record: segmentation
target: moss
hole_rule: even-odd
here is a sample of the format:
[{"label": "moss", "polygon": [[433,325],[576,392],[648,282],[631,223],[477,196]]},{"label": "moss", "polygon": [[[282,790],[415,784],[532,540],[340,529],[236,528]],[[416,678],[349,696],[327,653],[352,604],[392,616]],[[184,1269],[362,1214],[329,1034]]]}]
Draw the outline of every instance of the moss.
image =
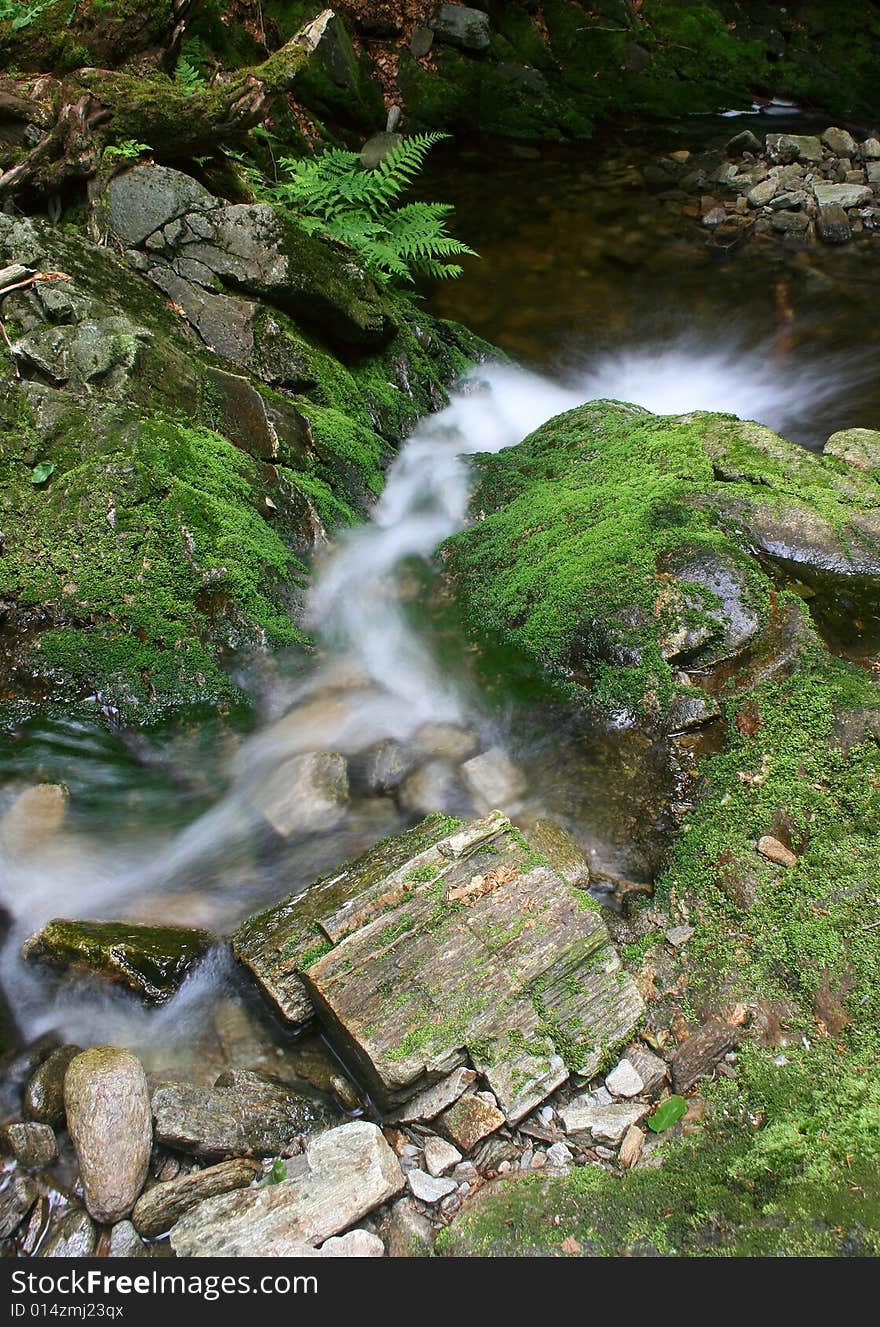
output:
[{"label": "moss", "polygon": [[[757,513],[795,510],[828,523],[846,545],[858,540],[846,527],[853,501],[868,509],[878,504],[870,485],[855,486],[833,466],[763,429],[725,416],[698,414],[678,419],[654,416],[633,406],[596,402],[558,417],[517,446],[475,461],[478,483],[471,505],[481,518],[445,545],[444,554],[468,633],[524,652],[551,677],[574,678],[589,688],[592,701],[607,710],[652,713],[666,706],[674,693],[673,670],[663,651],[664,632],[682,622],[681,596],[668,594],[669,566],[710,554],[739,569],[752,604],[765,619],[769,611],[773,583],[750,556],[751,536],[742,530]],[[709,646],[721,630],[711,613],[721,602],[709,589],[685,579],[684,624],[709,626]]]}]

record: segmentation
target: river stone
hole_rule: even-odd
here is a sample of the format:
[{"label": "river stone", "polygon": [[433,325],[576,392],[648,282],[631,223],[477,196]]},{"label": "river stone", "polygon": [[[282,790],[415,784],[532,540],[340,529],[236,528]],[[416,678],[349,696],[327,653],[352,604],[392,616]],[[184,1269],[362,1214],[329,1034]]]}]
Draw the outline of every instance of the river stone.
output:
[{"label": "river stone", "polygon": [[239,1190],[208,1199],[183,1216],[172,1229],[169,1242],[178,1257],[207,1257],[288,1256],[305,1245],[314,1246],[351,1226],[376,1207],[397,1195],[405,1186],[405,1176],[396,1157],[376,1125],[360,1119],[329,1130],[310,1143],[298,1173],[280,1183]]},{"label": "river stone", "polygon": [[607,1089],[613,1096],[631,1098],[639,1095],[644,1089],[644,1083],[639,1073],[629,1059],[622,1059],[605,1078],[605,1085]]},{"label": "river stone", "polygon": [[445,3],[440,5],[438,14],[431,20],[430,25],[439,40],[468,51],[483,52],[489,48],[491,28],[488,15],[481,10],[461,5]]},{"label": "river stone", "polygon": [[760,139],[750,130],[744,130],[737,134],[729,140],[726,146],[726,152],[733,156],[742,156],[745,152],[749,152],[756,156],[760,156],[763,151],[763,145]]},{"label": "river stone", "polygon": [[39,1191],[36,1182],[29,1176],[16,1170],[8,1177],[0,1192],[0,1238],[5,1238],[14,1233],[33,1206],[37,1199]]},{"label": "river stone", "polygon": [[424,1151],[425,1165],[430,1175],[436,1178],[442,1175],[462,1161],[462,1154],[455,1146],[443,1139],[436,1136],[429,1136],[425,1141]]},{"label": "river stone", "polygon": [[79,1207],[66,1213],[52,1228],[37,1256],[44,1258],[91,1258],[95,1253],[97,1238],[95,1228],[87,1212]]},{"label": "river stone", "polygon": [[84,1190],[85,1206],[97,1222],[114,1223],[129,1214],[143,1186],[148,1170],[152,1141],[149,1095],[145,1074],[139,1060],[127,1050],[113,1047],[98,1047],[81,1053],[70,1063],[65,1080],[65,1104],[68,1130],[75,1149]]},{"label": "river stone", "polygon": [[78,921],[56,918],[26,940],[22,949],[23,958],[65,971],[82,971],[128,988],[150,1003],[158,1004],[167,1000],[178,988],[188,973],[217,940],[212,934],[190,928],[142,925],[112,921]]},{"label": "river stone", "polygon": [[461,767],[462,777],[477,810],[484,815],[499,807],[510,813],[515,811],[527,788],[525,777],[521,771],[500,748],[495,747],[469,759]]},{"label": "river stone", "polygon": [[822,145],[818,137],[812,135],[770,134],[766,138],[766,146],[771,159],[784,165],[797,161],[805,163],[816,163],[821,161],[823,156]]},{"label": "river stone", "polygon": [[505,1118],[501,1111],[478,1095],[470,1093],[463,1096],[449,1109],[438,1118],[436,1124],[442,1130],[464,1154],[473,1150],[477,1144],[501,1127],[505,1122]]},{"label": "river stone", "polygon": [[156,1184],[141,1195],[132,1212],[132,1223],[137,1232],[147,1238],[153,1238],[168,1231],[182,1215],[208,1198],[250,1185],[260,1172],[259,1164],[246,1158],[235,1158],[179,1178]]},{"label": "river stone", "polygon": [[24,790],[15,799],[0,819],[0,843],[11,855],[18,855],[38,848],[57,833],[63,824],[67,813],[69,794],[65,786],[54,784],[39,784]]},{"label": "river stone", "polygon": [[330,831],[344,818],[349,793],[347,761],[341,754],[330,752],[313,752],[300,755],[282,763],[262,785],[254,798],[255,804],[271,827],[283,837]]},{"label": "river stone", "polygon": [[748,203],[754,208],[759,208],[768,204],[776,194],[779,188],[778,178],[771,176],[755,185],[747,194]]},{"label": "river stone", "polygon": [[569,1140],[579,1143],[597,1142],[617,1145],[631,1126],[638,1123],[651,1108],[646,1104],[611,1103],[606,1105],[583,1105],[573,1104],[562,1111],[561,1116]]},{"label": "river stone", "polygon": [[819,208],[816,220],[817,231],[820,237],[825,243],[832,244],[848,243],[852,238],[852,228],[846,212],[839,203],[831,203]]},{"label": "river stone", "polygon": [[360,1228],[339,1236],[332,1237],[321,1245],[320,1252],[322,1257],[385,1257],[385,1247],[382,1240],[374,1233]]},{"label": "river stone", "polygon": [[173,1084],[156,1088],[152,1103],[156,1140],[166,1146],[210,1158],[242,1154],[257,1156],[275,1156],[290,1150],[302,1134],[309,1133],[326,1120],[326,1112],[308,1098],[263,1075],[240,1070],[221,1073],[214,1087],[185,1084]]},{"label": "river stone", "polygon": [[147,1246],[140,1237],[132,1222],[126,1220],[117,1223],[113,1226],[110,1235],[106,1256],[112,1258],[143,1258],[151,1256]]},{"label": "river stone", "polygon": [[852,159],[857,154],[857,146],[856,142],[850,133],[844,129],[837,127],[829,127],[821,136],[821,141],[835,156],[848,159]]},{"label": "river stone", "polygon": [[475,1069],[459,1068],[439,1082],[411,1098],[403,1109],[394,1115],[395,1122],[404,1122],[432,1120],[456,1101],[477,1077]]},{"label": "river stone", "polygon": [[430,1256],[436,1232],[430,1220],[418,1211],[412,1199],[408,1197],[399,1200],[393,1206],[386,1224],[381,1228],[388,1256],[392,1258],[425,1257]]},{"label": "river stone", "polygon": [[467,760],[477,749],[479,743],[476,734],[471,730],[456,724],[439,722],[429,722],[419,726],[412,739],[412,745],[421,755],[457,763]]},{"label": "river stone", "polygon": [[14,1122],[5,1126],[3,1133],[5,1143],[20,1165],[28,1169],[42,1169],[52,1163],[58,1153],[54,1131],[51,1126],[45,1123],[25,1122]]},{"label": "river stone", "polygon": [[64,1119],[64,1081],[67,1069],[72,1060],[83,1050],[75,1044],[66,1044],[55,1049],[44,1059],[28,1082],[25,1092],[24,1101],[25,1112],[30,1119],[54,1126],[61,1124]]},{"label": "river stone", "polygon": [[836,204],[845,209],[856,208],[873,201],[873,192],[869,185],[856,183],[848,184],[835,184],[823,182],[813,182],[813,190],[816,200],[820,207]]},{"label": "river stone", "polygon": [[835,432],[824,445],[823,453],[833,457],[860,471],[871,473],[880,470],[880,431],[860,428],[853,428]]},{"label": "river stone", "polygon": [[880,162],[871,162],[866,165],[866,176],[868,184],[872,186],[876,192],[880,182]]},{"label": "river stone", "polygon": [[455,1191],[457,1187],[456,1181],[433,1176],[417,1168],[408,1171],[406,1176],[407,1183],[412,1195],[420,1201],[430,1205],[435,1204]]},{"label": "river stone", "polygon": [[467,799],[457,770],[448,760],[432,759],[411,772],[400,785],[398,799],[402,808],[415,814],[425,815],[437,809],[450,813],[458,812]]},{"label": "river stone", "polygon": [[385,793],[397,787],[411,770],[414,763],[414,758],[410,750],[401,743],[392,739],[386,739],[373,745],[363,754],[360,762],[363,781],[369,793]]},{"label": "river stone", "polygon": [[[353,1064],[383,1110],[393,1111],[468,1060],[487,1079],[509,1123],[518,1122],[568,1077],[552,1027],[578,1027],[573,1039],[585,1061],[600,1045],[625,1038],[639,1019],[643,1005],[630,976],[624,972],[602,919],[581,890],[574,889],[547,866],[536,864],[531,850],[505,816],[494,815],[455,830],[420,852],[415,850],[419,829],[382,847],[391,869],[378,870],[360,890],[330,891],[323,883],[248,923],[262,943],[245,948],[238,933],[232,944],[273,992],[278,986],[273,970],[282,965],[286,982],[295,970],[330,1037]],[[537,982],[542,986],[540,1009],[531,996]],[[389,983],[396,995],[390,1006],[385,992]]]}]

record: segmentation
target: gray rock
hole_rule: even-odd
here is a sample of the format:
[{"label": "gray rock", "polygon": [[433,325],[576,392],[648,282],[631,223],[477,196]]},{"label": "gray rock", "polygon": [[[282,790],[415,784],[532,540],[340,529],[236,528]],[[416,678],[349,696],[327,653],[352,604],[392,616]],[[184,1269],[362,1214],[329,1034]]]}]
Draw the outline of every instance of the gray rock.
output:
[{"label": "gray rock", "polygon": [[260,1074],[234,1069],[220,1075],[214,1087],[180,1084],[159,1087],[154,1094],[152,1104],[157,1141],[168,1147],[212,1158],[247,1154],[255,1156],[276,1156],[289,1150],[302,1134],[309,1133],[326,1120],[326,1113],[308,1098]]},{"label": "gray rock", "polygon": [[754,209],[768,204],[778,191],[779,187],[779,180],[772,176],[759,183],[749,190],[747,197],[749,203]]},{"label": "gray rock", "polygon": [[111,179],[107,188],[104,204],[106,221],[112,234],[125,248],[137,248],[150,235],[172,221],[190,212],[209,211],[218,207],[218,200],[196,181],[182,172],[161,166],[140,165]]},{"label": "gray rock", "polygon": [[422,725],[415,733],[412,742],[414,749],[422,755],[437,759],[458,763],[466,760],[477,751],[478,738],[472,730],[453,723],[437,722],[429,722]]},{"label": "gray rock", "polygon": [[763,151],[763,145],[760,139],[750,130],[743,130],[728,141],[726,148],[727,153],[734,156],[742,156],[746,151],[756,156],[760,156]]},{"label": "gray rock", "polygon": [[95,1228],[87,1212],[80,1208],[69,1211],[52,1227],[45,1242],[37,1255],[42,1258],[88,1258],[94,1255],[97,1243],[97,1236]]},{"label": "gray rock", "polygon": [[469,759],[461,767],[462,777],[477,810],[484,815],[498,808],[510,814],[515,811],[526,791],[526,780],[521,770],[513,764],[502,749],[495,747]]},{"label": "gray rock", "polygon": [[868,163],[866,167],[866,174],[867,182],[876,189],[880,184],[880,161]]},{"label": "gray rock", "polygon": [[260,1173],[259,1164],[243,1157],[233,1159],[184,1176],[156,1184],[142,1194],[135,1205],[132,1215],[133,1227],[144,1237],[153,1238],[168,1231],[182,1215],[208,1198],[250,1185]]},{"label": "gray rock", "polygon": [[156,264],[149,267],[149,279],[179,307],[207,347],[223,357],[241,363],[248,361],[254,349],[254,322],[258,309],[256,302],[226,294],[207,291],[185,279],[165,264]]},{"label": "gray rock", "polygon": [[348,769],[345,757],[335,752],[312,752],[296,756],[280,765],[262,785],[254,796],[254,801],[264,818],[280,836],[288,837],[328,831],[336,826],[344,816],[349,794]]},{"label": "gray rock", "polygon": [[820,208],[833,204],[837,204],[846,209],[858,207],[873,201],[873,193],[869,185],[855,184],[834,184],[816,181],[813,185],[813,191]]},{"label": "gray rock", "polygon": [[646,1104],[613,1103],[608,1105],[570,1106],[560,1113],[569,1139],[577,1143],[603,1142],[617,1145],[630,1127],[638,1122],[651,1108]]},{"label": "gray rock", "polygon": [[322,1257],[385,1257],[385,1246],[379,1236],[366,1230],[357,1229],[340,1236],[332,1237],[321,1245],[320,1252]]},{"label": "gray rock", "polygon": [[435,1177],[418,1168],[407,1171],[406,1180],[411,1192],[419,1201],[432,1205],[454,1192],[457,1186],[455,1180]]},{"label": "gray rock", "polygon": [[439,40],[468,51],[479,52],[487,50],[490,44],[490,22],[487,14],[477,9],[455,4],[441,4],[437,15],[429,24]]},{"label": "gray rock", "polygon": [[821,161],[823,156],[822,145],[818,137],[811,135],[771,134],[766,137],[767,149],[772,160],[784,164],[796,162],[816,163]]},{"label": "gray rock", "polygon": [[28,1169],[42,1169],[52,1163],[58,1153],[54,1131],[51,1126],[45,1123],[25,1122],[9,1123],[2,1131],[5,1143],[20,1165]]},{"label": "gray rock", "polygon": [[801,236],[808,230],[810,223],[810,217],[804,213],[797,211],[781,211],[773,214],[770,219],[771,229],[777,232]]},{"label": "gray rock", "polygon": [[380,164],[397,145],[403,141],[403,135],[393,132],[384,131],[374,135],[368,139],[361,150],[360,157],[361,165],[367,170],[372,170]]},{"label": "gray rock", "polygon": [[821,141],[836,157],[851,159],[857,153],[857,145],[851,134],[844,129],[837,127],[830,127],[821,135]]},{"label": "gray rock", "polygon": [[24,1100],[25,1113],[33,1120],[54,1126],[61,1124],[64,1119],[64,1080],[69,1064],[83,1049],[75,1044],[65,1044],[51,1052],[38,1068],[27,1084]]},{"label": "gray rock", "polygon": [[129,1214],[142,1188],[147,1174],[152,1143],[149,1096],[145,1074],[139,1060],[128,1051],[113,1047],[100,1047],[83,1052],[70,1063],[65,1080],[65,1104],[68,1130],[76,1152],[87,1211],[100,1223],[114,1223]]},{"label": "gray rock", "polygon": [[653,1096],[658,1093],[665,1084],[669,1073],[667,1065],[661,1058],[649,1051],[642,1045],[637,1044],[628,1048],[626,1052],[626,1058],[636,1071],[642,1080],[644,1093],[649,1096]]},{"label": "gray rock", "polygon": [[546,1154],[547,1165],[558,1168],[567,1167],[573,1159],[573,1154],[571,1150],[565,1143],[560,1140],[548,1147]]},{"label": "gray rock", "polygon": [[403,1198],[394,1204],[388,1221],[383,1230],[388,1256],[393,1258],[430,1256],[432,1246],[436,1233],[430,1221],[418,1211],[410,1198]]},{"label": "gray rock", "polygon": [[462,1154],[455,1146],[444,1139],[432,1135],[426,1139],[424,1149],[425,1165],[430,1175],[436,1178],[441,1176],[462,1161]]},{"label": "gray rock", "polygon": [[664,657],[672,659],[694,655],[702,662],[715,661],[738,655],[754,640],[761,628],[761,619],[751,599],[744,570],[709,552],[674,569],[675,583],[667,593],[667,606],[679,620],[661,636],[660,644]]},{"label": "gray rock", "polygon": [[820,206],[816,221],[816,226],[819,236],[825,243],[832,244],[848,243],[852,238],[852,228],[846,212],[839,203],[832,203],[824,206]]},{"label": "gray rock", "polygon": [[665,937],[668,943],[674,948],[678,948],[689,941],[694,933],[694,928],[687,925],[681,925],[667,929],[665,933]]},{"label": "gray rock", "polygon": [[17,1170],[14,1170],[0,1192],[0,1238],[5,1238],[14,1233],[33,1206],[38,1196],[38,1188],[33,1179]]},{"label": "gray rock", "polygon": [[644,1090],[644,1083],[639,1073],[629,1059],[622,1059],[606,1077],[605,1082],[606,1087],[611,1094],[618,1097],[631,1098],[639,1095]]},{"label": "gray rock", "polygon": [[126,1220],[117,1223],[112,1227],[107,1252],[107,1256],[111,1258],[146,1258],[150,1256],[149,1248],[140,1237],[133,1224]]},{"label": "gray rock", "polygon": [[875,161],[880,160],[880,138],[872,137],[862,142],[859,148],[859,154],[864,160],[871,161]]},{"label": "gray rock", "polygon": [[447,760],[430,760],[410,773],[400,786],[398,795],[401,807],[417,814],[425,815],[437,810],[451,814],[461,810],[467,799],[456,769]]},{"label": "gray rock", "polygon": [[410,40],[410,51],[416,59],[423,59],[430,51],[434,40],[434,33],[432,28],[423,26],[417,26],[413,28]]},{"label": "gray rock", "polygon": [[303,1245],[316,1245],[354,1224],[371,1210],[399,1194],[406,1181],[398,1161],[376,1125],[366,1121],[356,1121],[334,1128],[309,1144],[300,1172],[280,1183],[239,1190],[206,1200],[179,1220],[170,1233],[171,1245],[178,1257],[290,1256],[301,1251]]},{"label": "gray rock", "polygon": [[361,775],[369,793],[385,793],[397,787],[412,769],[414,759],[408,748],[393,739],[386,739],[375,744],[363,753],[361,764]]},{"label": "gray rock", "polygon": [[401,1111],[394,1116],[396,1121],[405,1122],[433,1119],[453,1104],[476,1079],[476,1072],[468,1068],[458,1068],[442,1080],[413,1097]]}]

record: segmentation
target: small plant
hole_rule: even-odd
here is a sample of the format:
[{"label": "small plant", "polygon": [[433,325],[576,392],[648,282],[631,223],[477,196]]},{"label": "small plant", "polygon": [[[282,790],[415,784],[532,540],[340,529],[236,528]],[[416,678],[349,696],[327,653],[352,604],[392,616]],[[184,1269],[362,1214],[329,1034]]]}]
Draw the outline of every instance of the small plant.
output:
[{"label": "small plant", "polygon": [[133,161],[143,155],[153,153],[153,148],[149,145],[130,139],[105,147],[103,154],[104,158],[109,160],[116,159],[124,161]]},{"label": "small plant", "polygon": [[37,19],[44,10],[48,7],[52,0],[36,0],[36,3],[24,6],[17,0],[0,0],[0,21],[11,21],[11,31],[15,32],[24,29]]},{"label": "small plant", "polygon": [[655,1133],[665,1132],[680,1120],[687,1111],[687,1101],[679,1095],[671,1095],[658,1105],[647,1121],[648,1128]]},{"label": "small plant", "polygon": [[204,90],[208,83],[204,73],[205,55],[203,44],[198,38],[186,38],[181,45],[180,54],[175,67],[175,78],[188,96]]},{"label": "small plant", "polygon": [[309,233],[320,233],[350,245],[361,255],[365,265],[381,282],[411,281],[416,273],[439,279],[461,276],[462,268],[448,259],[475,252],[446,232],[446,220],[453,208],[448,204],[417,202],[399,204],[398,200],[419,172],[431,147],[449,135],[428,132],[406,138],[392,148],[373,170],[363,168],[358,154],[334,147],[312,158],[283,158],[278,162],[279,182],[267,189],[269,198],[289,210],[299,225]]},{"label": "small plant", "polygon": [[265,1177],[265,1183],[274,1185],[283,1182],[287,1177],[287,1172],[285,1163],[282,1158],[276,1158],[271,1169]]},{"label": "small plant", "polygon": [[41,461],[33,467],[30,477],[30,482],[35,486],[40,486],[47,482],[56,469],[55,463],[45,461]]}]

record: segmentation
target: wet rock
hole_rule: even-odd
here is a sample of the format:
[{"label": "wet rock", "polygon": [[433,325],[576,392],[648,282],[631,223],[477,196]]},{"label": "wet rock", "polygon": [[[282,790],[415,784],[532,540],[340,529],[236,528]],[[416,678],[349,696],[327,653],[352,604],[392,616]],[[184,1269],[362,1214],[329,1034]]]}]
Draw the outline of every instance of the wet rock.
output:
[{"label": "wet rock", "polygon": [[767,205],[776,194],[779,188],[779,180],[774,177],[769,177],[756,185],[747,193],[747,200],[751,207],[757,208]]},{"label": "wet rock", "polygon": [[152,1144],[152,1134],[148,1088],[143,1069],[138,1059],[128,1051],[113,1047],[99,1047],[83,1052],[71,1061],[65,1080],[65,1104],[68,1130],[76,1152],[88,1212],[100,1223],[116,1222],[129,1214],[142,1188],[147,1175]]},{"label": "wet rock", "polygon": [[797,866],[797,855],[776,838],[770,835],[765,835],[758,840],[757,849],[760,854],[776,864],[788,868]]},{"label": "wet rock", "polygon": [[405,1197],[394,1204],[388,1221],[383,1230],[388,1256],[393,1258],[430,1256],[435,1233],[434,1228],[429,1220],[417,1211],[411,1199]]},{"label": "wet rock", "polygon": [[501,1127],[505,1122],[505,1117],[499,1109],[476,1094],[467,1093],[437,1119],[437,1125],[464,1154],[469,1153],[484,1139]]},{"label": "wet rock", "polygon": [[147,1238],[153,1238],[168,1231],[182,1215],[206,1199],[232,1190],[249,1186],[260,1173],[259,1164],[246,1158],[235,1158],[179,1178],[157,1184],[142,1194],[135,1205],[132,1215],[132,1223],[137,1232]]},{"label": "wet rock", "polygon": [[349,794],[348,771],[346,757],[334,752],[314,752],[297,756],[283,763],[260,788],[255,800],[259,810],[274,830],[283,837],[329,831],[336,826],[344,816]]},{"label": "wet rock", "polygon": [[458,772],[452,764],[444,760],[430,760],[409,774],[400,786],[398,796],[400,805],[406,810],[423,815],[438,809],[450,814],[460,812],[467,800]]},{"label": "wet rock", "polygon": [[408,1187],[415,1198],[424,1203],[431,1205],[435,1204],[455,1191],[457,1186],[454,1180],[435,1177],[417,1168],[408,1171],[406,1175]]},{"label": "wet rock", "polygon": [[10,855],[17,856],[37,849],[60,830],[66,817],[69,798],[68,790],[64,786],[55,784],[40,784],[26,789],[17,796],[0,820],[0,843]]},{"label": "wet rock", "polygon": [[638,1163],[643,1150],[646,1138],[645,1132],[633,1123],[628,1129],[623,1139],[618,1156],[619,1165],[629,1170]]},{"label": "wet rock", "polygon": [[805,235],[810,225],[810,217],[805,213],[797,211],[781,211],[773,214],[770,219],[771,229],[780,233],[798,236]]},{"label": "wet rock", "polygon": [[880,431],[860,428],[851,428],[834,433],[824,445],[823,454],[831,456],[858,470],[869,474],[880,470]]},{"label": "wet rock", "polygon": [[551,867],[571,886],[586,889],[590,882],[590,869],[586,858],[574,839],[557,822],[544,818],[538,818],[524,830],[525,837],[536,853],[547,860]]},{"label": "wet rock", "polygon": [[364,753],[361,761],[362,777],[366,790],[370,793],[386,793],[398,787],[413,767],[414,757],[406,746],[392,739],[388,739],[375,744]]},{"label": "wet rock", "polygon": [[[391,1111],[469,1058],[494,1091],[509,1122],[521,1119],[566,1079],[567,1070],[549,1029],[529,993],[542,981],[542,1000],[561,1026],[576,1026],[585,1059],[600,1043],[624,1037],[639,1017],[641,999],[622,967],[598,912],[548,867],[534,864],[531,851],[506,818],[498,815],[467,825],[333,910],[315,911],[307,894],[286,915],[301,907],[330,945],[300,973],[332,1041],[350,1051],[381,1108]],[[389,981],[397,994],[391,1011],[383,992]],[[533,899],[541,899],[538,915],[527,915]]]},{"label": "wet rock", "polygon": [[437,1083],[412,1097],[403,1109],[393,1115],[397,1122],[423,1121],[432,1120],[453,1104],[476,1079],[476,1071],[468,1068],[459,1068]]},{"label": "wet rock", "polygon": [[647,1104],[630,1104],[622,1103],[579,1105],[575,1103],[563,1110],[561,1115],[568,1139],[577,1143],[604,1142],[616,1147],[629,1128],[645,1116],[650,1108]]},{"label": "wet rock", "polygon": [[107,921],[78,921],[56,918],[26,940],[22,949],[23,958],[66,972],[79,971],[125,986],[150,1003],[163,1003],[176,991],[188,973],[217,940],[210,933],[187,928],[139,925],[134,923]]},{"label": "wet rock", "polygon": [[300,462],[312,453],[312,436],[308,421],[290,403],[264,396],[246,377],[209,367],[207,376],[215,397],[216,407],[222,417],[222,431],[228,438],[253,456],[266,461]]},{"label": "wet rock", "polygon": [[375,1124],[357,1120],[326,1132],[310,1143],[298,1174],[279,1183],[239,1190],[206,1200],[175,1223],[169,1240],[178,1257],[290,1256],[297,1253],[302,1245],[316,1245],[354,1224],[374,1208],[396,1196],[405,1186],[405,1177],[396,1157]]},{"label": "wet rock", "polygon": [[34,1179],[16,1170],[8,1177],[7,1181],[0,1191],[0,1238],[5,1238],[14,1233],[31,1210],[38,1197],[38,1189]]},{"label": "wet rock", "polygon": [[850,133],[844,129],[837,127],[829,127],[821,136],[821,141],[835,156],[848,159],[852,159],[857,154],[857,146],[856,142]]},{"label": "wet rock", "polygon": [[771,160],[783,164],[788,164],[796,161],[804,163],[819,163],[823,156],[822,145],[818,137],[812,135],[768,134],[766,140],[766,145]]},{"label": "wet rock", "polygon": [[133,1224],[127,1220],[116,1223],[112,1228],[107,1249],[107,1256],[111,1258],[145,1258],[150,1256],[150,1251],[139,1235]]},{"label": "wet rock", "polygon": [[321,1245],[320,1252],[322,1257],[385,1257],[385,1247],[381,1239],[375,1234],[367,1230],[357,1229],[340,1236],[332,1237]]},{"label": "wet rock", "polygon": [[867,164],[865,173],[868,184],[872,186],[875,193],[880,185],[880,162],[872,162]]},{"label": "wet rock", "polygon": [[43,1123],[19,1122],[7,1124],[3,1130],[3,1139],[6,1147],[23,1167],[29,1169],[42,1169],[51,1164],[57,1153],[55,1134],[51,1126]]},{"label": "wet rock", "polygon": [[750,130],[744,130],[730,139],[726,147],[726,152],[732,156],[741,156],[747,152],[759,157],[763,151],[763,142]]},{"label": "wet rock", "polygon": [[740,654],[753,641],[761,626],[761,619],[752,602],[744,569],[715,554],[706,553],[674,568],[674,581],[670,589],[661,591],[657,606],[675,620],[675,625],[668,627],[660,636],[661,652],[668,659],[696,658],[702,663],[724,659]]},{"label": "wet rock", "polygon": [[816,220],[816,225],[819,236],[826,244],[839,244],[848,243],[852,238],[852,228],[844,208],[838,203],[831,203],[824,206],[820,206]]},{"label": "wet rock", "polygon": [[608,1091],[614,1096],[629,1098],[638,1096],[644,1089],[644,1083],[639,1073],[628,1059],[622,1059],[605,1078],[605,1085]]},{"label": "wet rock", "polygon": [[836,204],[845,209],[856,208],[873,201],[873,192],[869,185],[854,183],[837,184],[816,182],[813,186],[813,192],[820,208]]},{"label": "wet rock", "polygon": [[421,725],[412,738],[413,748],[424,756],[456,763],[463,762],[473,755],[478,746],[478,738],[471,730],[453,723],[430,722]]},{"label": "wet rock", "polygon": [[152,1107],[157,1141],[168,1147],[211,1158],[235,1155],[274,1156],[289,1151],[301,1135],[309,1133],[326,1120],[326,1112],[309,1099],[262,1075],[240,1070],[222,1073],[214,1087],[174,1084],[157,1088],[153,1096]]},{"label": "wet rock", "polygon": [[483,52],[489,48],[491,31],[488,15],[479,9],[456,4],[441,4],[438,13],[430,22],[430,26],[438,40],[470,52]]},{"label": "wet rock", "polygon": [[445,1140],[435,1136],[430,1136],[425,1141],[424,1151],[425,1165],[429,1174],[435,1178],[441,1176],[450,1170],[462,1160],[462,1155],[457,1148]]},{"label": "wet rock", "polygon": [[713,1071],[718,1061],[738,1044],[741,1034],[741,1029],[719,1019],[710,1019],[687,1037],[677,1049],[671,1060],[671,1066],[674,1092],[684,1095],[703,1077]]},{"label": "wet rock", "polygon": [[500,748],[494,747],[468,760],[461,767],[462,777],[477,810],[481,813],[486,814],[496,809],[502,809],[511,814],[515,811],[527,789],[525,777],[521,771]]},{"label": "wet rock", "polygon": [[68,1044],[59,1047],[46,1057],[25,1089],[24,1098],[24,1110],[29,1119],[38,1120],[42,1124],[58,1125],[64,1121],[64,1078],[71,1060],[82,1052],[82,1047]]},{"label": "wet rock", "polygon": [[95,1228],[87,1212],[80,1208],[69,1211],[54,1224],[38,1255],[42,1258],[89,1258],[94,1255],[97,1243],[97,1237]]}]

